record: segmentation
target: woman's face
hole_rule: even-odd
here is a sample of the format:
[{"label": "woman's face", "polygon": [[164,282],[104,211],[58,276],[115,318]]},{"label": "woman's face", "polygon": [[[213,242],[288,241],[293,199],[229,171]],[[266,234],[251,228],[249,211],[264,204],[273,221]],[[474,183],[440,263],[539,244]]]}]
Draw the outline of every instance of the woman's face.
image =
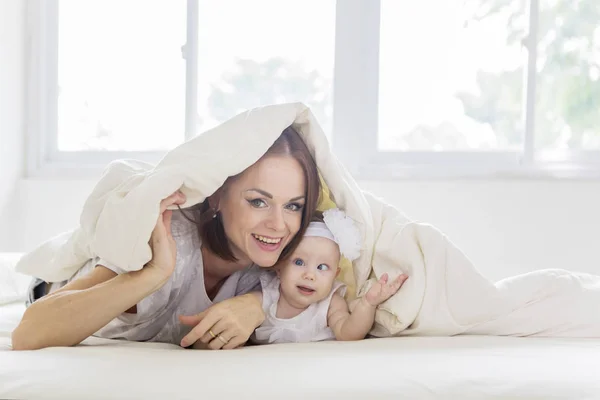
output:
[{"label": "woman's face", "polygon": [[293,238],[300,228],[303,208],[305,204],[306,187],[304,173],[299,163],[291,156],[267,156],[248,168],[228,186],[222,196],[218,206],[221,214],[225,232],[234,255],[240,260],[254,263],[262,267],[269,267],[275,264],[284,248]]}]

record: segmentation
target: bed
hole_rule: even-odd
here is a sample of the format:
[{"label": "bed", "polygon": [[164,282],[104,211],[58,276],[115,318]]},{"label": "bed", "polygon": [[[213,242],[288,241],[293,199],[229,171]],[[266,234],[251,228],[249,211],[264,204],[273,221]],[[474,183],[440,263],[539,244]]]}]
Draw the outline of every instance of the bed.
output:
[{"label": "bed", "polygon": [[[157,399],[284,398],[395,399],[399,398],[422,399],[600,399],[600,339],[561,339],[476,336],[432,337],[413,337],[372,339],[356,342],[335,342],[258,346],[228,351],[193,351],[166,344],[129,342],[92,338],[75,347],[22,352],[12,351],[10,347],[10,334],[24,311],[23,301],[19,300],[0,305],[0,399]],[[5,256],[4,277],[8,268]]]}]

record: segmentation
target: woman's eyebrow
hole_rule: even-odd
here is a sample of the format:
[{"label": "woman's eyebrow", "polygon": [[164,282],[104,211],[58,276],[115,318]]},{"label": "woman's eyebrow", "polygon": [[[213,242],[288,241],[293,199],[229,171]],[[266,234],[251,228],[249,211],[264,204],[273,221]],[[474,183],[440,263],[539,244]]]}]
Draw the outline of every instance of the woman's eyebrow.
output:
[{"label": "woman's eyebrow", "polygon": [[270,199],[274,198],[273,197],[272,194],[269,193],[263,190],[255,188],[250,188],[252,189],[248,189],[247,192],[250,191],[254,191]]},{"label": "woman's eyebrow", "polygon": [[[250,191],[254,191],[270,199],[273,199],[273,195],[263,190],[256,188],[253,188],[246,190],[246,192]],[[290,202],[300,200],[305,198],[304,194],[293,198],[289,200]]]}]

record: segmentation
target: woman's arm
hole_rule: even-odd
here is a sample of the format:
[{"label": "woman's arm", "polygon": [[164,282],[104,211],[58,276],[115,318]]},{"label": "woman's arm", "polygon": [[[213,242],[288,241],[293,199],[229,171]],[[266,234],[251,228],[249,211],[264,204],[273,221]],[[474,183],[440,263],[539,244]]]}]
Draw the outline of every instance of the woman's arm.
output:
[{"label": "woman's arm", "polygon": [[98,266],[87,275],[69,283],[59,290],[36,301],[27,309],[20,323],[12,333],[12,346],[14,350],[31,350],[54,346],[71,346],[79,343],[97,331],[119,315],[135,305],[141,300],[159,288],[165,282],[150,270],[142,270],[119,275],[104,267]]},{"label": "woman's arm", "polygon": [[53,346],[69,346],[77,344],[103,327],[116,317],[130,308],[165,284],[173,272],[176,261],[176,244],[171,233],[171,220],[172,212],[166,210],[170,205],[185,203],[185,196],[179,192],[175,193],[161,201],[158,218],[150,239],[150,244],[152,251],[152,260],[140,270],[119,275],[102,266],[97,267],[90,273],[69,283],[59,290],[36,301],[27,309],[21,321],[12,334],[12,345],[15,350],[30,350]]}]

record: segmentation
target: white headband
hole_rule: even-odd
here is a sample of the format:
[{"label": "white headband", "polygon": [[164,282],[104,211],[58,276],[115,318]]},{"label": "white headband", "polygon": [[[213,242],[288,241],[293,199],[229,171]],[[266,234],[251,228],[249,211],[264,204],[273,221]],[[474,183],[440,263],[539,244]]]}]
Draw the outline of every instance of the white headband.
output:
[{"label": "white headband", "polygon": [[308,227],[304,236],[317,237],[322,237],[334,241],[339,247],[342,255],[351,261],[353,261],[359,257],[361,248],[361,235],[353,220],[346,216],[344,212],[336,208],[324,211],[323,216],[324,222],[310,222]]},{"label": "white headband", "polygon": [[304,236],[307,237],[321,237],[329,239],[337,243],[333,234],[328,228],[326,224],[322,222],[316,222],[312,221],[309,225]]}]

